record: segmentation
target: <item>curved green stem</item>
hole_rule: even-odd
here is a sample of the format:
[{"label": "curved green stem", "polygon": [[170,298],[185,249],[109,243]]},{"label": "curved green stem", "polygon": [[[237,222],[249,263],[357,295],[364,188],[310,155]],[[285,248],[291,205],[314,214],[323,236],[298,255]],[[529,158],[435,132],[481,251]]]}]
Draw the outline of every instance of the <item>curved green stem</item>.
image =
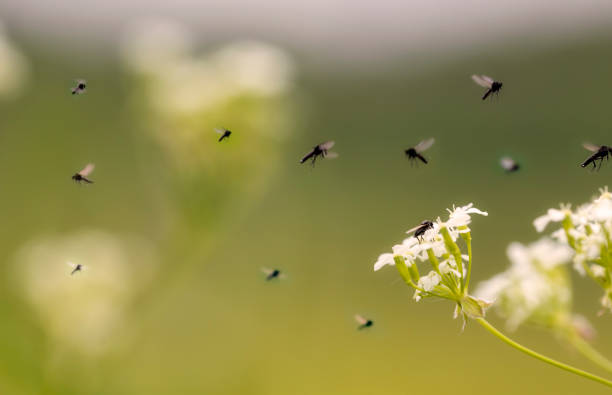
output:
[{"label": "curved green stem", "polygon": [[483,318],[477,318],[476,321],[487,330],[501,340],[507,344],[526,354],[546,363],[582,377],[589,379],[612,388],[612,382],[603,378],[555,360],[538,353],[514,341],[503,334]]},{"label": "curved green stem", "polygon": [[585,357],[595,364],[609,372],[612,373],[612,362],[600,353],[589,343],[577,335],[569,335],[568,338],[569,343]]}]

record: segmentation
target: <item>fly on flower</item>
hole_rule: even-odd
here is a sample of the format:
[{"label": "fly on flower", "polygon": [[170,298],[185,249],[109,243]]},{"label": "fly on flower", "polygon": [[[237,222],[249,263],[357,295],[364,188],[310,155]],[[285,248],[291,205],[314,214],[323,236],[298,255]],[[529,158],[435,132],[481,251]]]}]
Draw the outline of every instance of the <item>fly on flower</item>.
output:
[{"label": "fly on flower", "polygon": [[417,158],[425,164],[429,163],[421,153],[428,149],[434,144],[435,140],[434,138],[430,138],[419,142],[416,146],[409,148],[405,150],[405,154],[408,158],[412,164],[416,163]]},{"label": "fly on flower", "polygon": [[285,276],[279,269],[261,268],[262,272],[266,275],[266,280],[269,281],[274,279],[277,278],[281,279],[285,277]]},{"label": "fly on flower", "polygon": [[474,82],[482,87],[487,88],[487,90],[481,99],[484,100],[493,93],[498,94],[502,87],[502,82],[496,81],[489,77],[485,75],[471,75]]},{"label": "fly on flower", "polygon": [[217,140],[220,142],[224,140],[229,138],[232,132],[230,130],[223,128],[219,128],[215,129],[215,132],[221,135],[219,139]]},{"label": "fly on flower", "polygon": [[89,163],[80,171],[72,176],[72,179],[76,182],[80,184],[82,182],[89,183],[89,184],[93,183],[93,181],[87,178],[93,171],[95,167],[94,163]]},{"label": "fly on flower", "polygon": [[359,325],[357,329],[360,330],[373,326],[374,323],[373,320],[364,318],[364,317],[358,314],[354,315],[355,320]]},{"label": "fly on flower", "polygon": [[86,81],[84,80],[77,80],[76,82],[76,86],[71,89],[72,96],[73,95],[79,95],[85,93],[87,85]]},{"label": "fly on flower", "polygon": [[76,273],[84,270],[84,265],[80,264],[76,264],[72,262],[67,262],[67,263],[72,269],[70,275],[74,275]]},{"label": "fly on flower", "polygon": [[425,219],[422,223],[415,227],[407,231],[406,233],[410,233],[414,232],[414,237],[420,242],[424,241],[424,236],[426,232],[430,229],[433,229],[434,225],[432,221],[426,220]]},{"label": "fly on flower", "polygon": [[337,153],[328,151],[334,146],[335,142],[333,141],[327,141],[316,146],[300,160],[300,163],[304,163],[310,159],[312,160],[312,164],[314,167],[315,162],[318,157],[324,158],[335,159],[338,155]]},{"label": "fly on flower", "polygon": [[[581,162],[581,167],[586,167],[591,164],[593,165],[593,169],[599,169],[604,159],[608,159],[609,155],[612,154],[612,147],[606,146],[604,145],[600,146],[588,143],[584,143],[583,146],[586,149],[594,153],[586,159],[582,164]],[[599,160],[599,166],[595,163]]]},{"label": "fly on flower", "polygon": [[513,172],[518,171],[520,167],[518,163],[513,159],[509,157],[502,157],[500,160],[500,164],[503,169],[507,172],[509,173]]}]

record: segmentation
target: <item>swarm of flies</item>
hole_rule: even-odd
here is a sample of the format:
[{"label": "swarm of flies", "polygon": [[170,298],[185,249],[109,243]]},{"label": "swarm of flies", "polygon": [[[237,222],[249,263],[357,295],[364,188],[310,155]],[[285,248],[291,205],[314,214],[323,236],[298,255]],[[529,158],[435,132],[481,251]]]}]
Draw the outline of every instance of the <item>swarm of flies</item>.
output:
[{"label": "swarm of flies", "polygon": [[414,236],[419,242],[419,243],[424,241],[424,237],[426,232],[431,229],[433,229],[434,225],[432,221],[426,220],[424,220],[417,226],[407,231],[408,234],[414,232]]},{"label": "swarm of flies", "polygon": [[[594,153],[579,165],[584,168],[592,164],[594,169],[599,169],[604,159],[608,160],[608,156],[612,154],[612,147],[606,146],[604,145],[600,146],[588,143],[584,143],[583,146],[586,149]],[[597,166],[597,161],[600,163]]]},{"label": "swarm of flies", "polygon": [[520,167],[518,163],[513,159],[509,157],[502,157],[500,160],[500,164],[503,169],[507,172],[510,173],[518,171]]},{"label": "swarm of flies", "polygon": [[405,150],[405,154],[410,161],[411,165],[418,164],[417,159],[426,164],[428,163],[427,159],[421,154],[428,149],[434,144],[435,140],[434,138],[430,138],[419,142],[416,146],[409,148]]},{"label": "swarm of flies", "polygon": [[262,268],[261,270],[266,276],[266,281],[268,281],[279,278],[280,279],[285,278],[285,275],[278,269]]},{"label": "swarm of flies", "polygon": [[221,135],[219,139],[217,140],[220,142],[224,140],[229,138],[232,132],[230,130],[223,128],[218,128],[214,130],[219,134]]},{"label": "swarm of flies", "polygon": [[90,184],[94,182],[88,178],[89,174],[91,174],[96,166],[92,163],[89,163],[80,171],[72,176],[72,180],[80,184],[80,183],[84,182]]},{"label": "swarm of flies", "polygon": [[316,161],[319,157],[323,159],[327,158],[332,159],[336,158],[338,155],[338,153],[328,151],[334,146],[335,142],[333,141],[328,141],[317,145],[300,160],[300,163],[304,163],[310,159],[312,163],[312,166],[314,166]]},{"label": "swarm of flies", "polygon": [[489,77],[485,75],[471,75],[474,82],[482,87],[486,88],[487,90],[481,99],[484,100],[492,94],[498,94],[502,87],[502,82],[496,81]]},{"label": "swarm of flies", "polygon": [[83,93],[85,93],[87,85],[86,81],[84,80],[77,80],[76,82],[76,86],[71,89],[72,96],[73,95],[79,95]]},{"label": "swarm of flies", "polygon": [[373,320],[364,318],[362,315],[356,314],[354,317],[355,320],[359,325],[357,329],[360,330],[373,326],[374,323]]}]

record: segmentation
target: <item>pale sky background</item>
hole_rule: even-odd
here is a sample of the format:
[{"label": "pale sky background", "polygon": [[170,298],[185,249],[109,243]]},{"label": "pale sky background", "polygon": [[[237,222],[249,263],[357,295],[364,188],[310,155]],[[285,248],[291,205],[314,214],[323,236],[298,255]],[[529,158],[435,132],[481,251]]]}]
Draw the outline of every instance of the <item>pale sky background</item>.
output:
[{"label": "pale sky background", "polygon": [[205,42],[245,37],[265,39],[336,59],[376,59],[396,54],[398,50],[407,51],[429,51],[436,53],[459,50],[502,39],[516,39],[531,38],[525,44],[547,43],[551,41],[578,39],[588,33],[612,30],[612,0],[383,0],[371,1],[349,0],[314,0],[302,1],[280,0],[82,0],[0,0],[0,18],[11,28],[40,40],[55,40],[60,44],[84,42],[112,44],[133,18],[159,16],[181,20]]}]

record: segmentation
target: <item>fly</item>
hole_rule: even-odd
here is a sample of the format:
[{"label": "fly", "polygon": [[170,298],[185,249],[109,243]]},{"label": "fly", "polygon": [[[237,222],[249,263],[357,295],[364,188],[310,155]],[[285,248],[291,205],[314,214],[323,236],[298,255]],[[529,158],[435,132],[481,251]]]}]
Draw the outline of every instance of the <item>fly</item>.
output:
[{"label": "fly", "polygon": [[424,163],[424,165],[428,163],[427,159],[421,153],[428,149],[434,144],[435,140],[434,138],[430,138],[419,142],[416,146],[409,148],[405,150],[405,154],[408,158],[412,164],[419,163],[415,161],[418,159]]},{"label": "fly", "polygon": [[489,77],[485,75],[472,75],[473,81],[482,87],[487,88],[487,90],[481,100],[485,100],[489,95],[493,93],[498,94],[502,87],[503,83],[498,81],[496,81]]},{"label": "fly", "polygon": [[[597,169],[601,168],[601,165],[604,159],[608,159],[609,155],[612,154],[612,147],[606,146],[604,145],[600,146],[588,143],[584,143],[583,146],[586,149],[594,153],[586,159],[582,164],[581,162],[581,167],[586,167],[590,164],[593,164],[593,169]],[[599,159],[599,164],[597,167],[597,162]]]},{"label": "fly", "polygon": [[507,172],[509,173],[514,172],[519,170],[520,166],[515,160],[509,157],[502,157],[500,160],[500,164],[503,169]]},{"label": "fly", "polygon": [[215,133],[221,134],[220,138],[217,140],[220,142],[225,139],[228,139],[230,136],[232,132],[230,130],[223,128],[218,128],[214,130],[217,132]]},{"label": "fly", "polygon": [[364,317],[358,314],[357,313],[354,317],[356,321],[359,325],[357,329],[360,330],[373,326],[374,323],[373,320],[364,318]]},{"label": "fly", "polygon": [[72,176],[72,179],[76,182],[80,184],[82,182],[89,183],[89,184],[93,183],[93,181],[87,178],[91,172],[93,172],[95,165],[91,163],[89,163],[80,171]]},{"label": "fly", "polygon": [[434,226],[433,222],[428,220],[424,220],[422,223],[415,227],[407,231],[406,233],[410,233],[414,232],[414,236],[419,242],[419,243],[424,241],[424,236],[427,231],[434,228]]},{"label": "fly", "polygon": [[276,278],[283,278],[286,276],[278,269],[261,268],[262,272],[266,275],[266,280],[268,281],[272,280]]},{"label": "fly", "polygon": [[87,85],[86,81],[84,80],[77,80],[77,85],[71,89],[72,96],[73,95],[79,95],[83,93],[85,93]]},{"label": "fly", "polygon": [[313,167],[318,157],[324,158],[335,159],[338,155],[337,153],[328,151],[334,146],[335,142],[333,141],[327,141],[316,146],[300,160],[300,163],[303,163],[311,159]]}]

